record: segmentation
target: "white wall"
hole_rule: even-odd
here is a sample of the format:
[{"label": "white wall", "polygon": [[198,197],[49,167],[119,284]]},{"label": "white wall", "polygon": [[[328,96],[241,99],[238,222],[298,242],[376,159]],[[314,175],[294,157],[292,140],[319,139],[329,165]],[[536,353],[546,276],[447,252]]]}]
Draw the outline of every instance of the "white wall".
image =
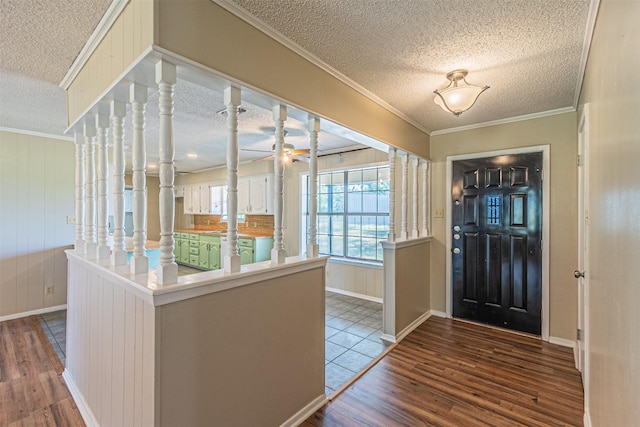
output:
[{"label": "white wall", "polygon": [[638,238],[640,231],[640,132],[638,127],[640,114],[640,82],[637,75],[640,70],[640,33],[637,28],[640,21],[640,2],[602,0],[600,7],[587,66],[581,101],[581,105],[589,103],[589,134],[590,230],[588,278],[589,298],[590,381],[587,398],[592,426],[627,426],[638,425],[640,418],[640,312],[640,245]]},{"label": "white wall", "polygon": [[[66,216],[74,216],[75,197],[74,193],[75,149],[73,142],[10,132],[0,130],[0,319],[8,316],[65,304],[66,300],[67,263],[63,250],[73,244],[75,225],[66,223]],[[45,295],[44,290],[49,284],[55,288],[53,295]]]}]

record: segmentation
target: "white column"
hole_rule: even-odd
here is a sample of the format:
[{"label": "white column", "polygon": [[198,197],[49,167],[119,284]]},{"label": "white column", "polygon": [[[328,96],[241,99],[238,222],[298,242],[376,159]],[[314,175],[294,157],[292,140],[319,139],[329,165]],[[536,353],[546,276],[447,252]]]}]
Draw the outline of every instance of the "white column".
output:
[{"label": "white column", "polygon": [[310,115],[308,122],[308,128],[310,136],[310,150],[309,173],[308,203],[309,221],[308,243],[306,251],[307,257],[317,257],[319,254],[319,247],[317,243],[317,194],[318,172],[317,167],[318,159],[317,154],[318,138],[318,134],[320,130],[320,120],[316,117]]},{"label": "white column", "polygon": [[108,200],[107,196],[108,192],[108,162],[107,145],[109,122],[108,116],[100,114],[96,114],[95,119],[97,134],[97,145],[98,149],[97,156],[97,208],[98,238],[97,257],[101,260],[110,258],[110,248],[107,243],[108,225]]},{"label": "white column", "polygon": [[228,248],[224,260],[224,272],[236,272],[240,271],[241,265],[240,255],[238,254],[237,237],[238,183],[238,165],[239,161],[238,146],[238,134],[237,130],[238,122],[238,110],[241,100],[241,89],[234,87],[227,87],[224,92],[224,102],[227,108],[227,126],[228,130],[227,153],[227,240]]},{"label": "white column", "polygon": [[401,227],[400,240],[408,240],[408,233],[407,229],[408,225],[408,163],[409,155],[406,153],[401,156],[402,166],[402,179],[401,186],[402,192],[401,199],[402,203],[401,208]]},{"label": "white column", "polygon": [[96,128],[91,124],[84,124],[85,150],[85,253],[89,259],[96,258],[97,254],[96,227],[96,200],[95,189],[96,185],[95,164],[95,144]]},{"label": "white column", "polygon": [[395,188],[396,182],[395,178],[396,160],[397,149],[393,147],[390,147],[388,152],[389,158],[390,175],[389,192],[389,230],[388,241],[393,243],[396,239],[395,226]]},{"label": "white column", "polygon": [[422,227],[421,236],[431,236],[430,217],[430,196],[431,174],[431,163],[428,159],[421,162],[422,170],[422,176],[423,180],[422,191]]},{"label": "white column", "polygon": [[419,205],[418,196],[418,174],[419,170],[418,167],[419,161],[417,157],[411,155],[411,159],[412,187],[412,218],[411,237],[415,239],[419,237],[418,224],[418,203]]},{"label": "white column", "polygon": [[159,151],[160,155],[159,168],[160,191],[159,198],[160,232],[160,264],[157,270],[158,283],[162,285],[177,283],[178,275],[178,269],[174,257],[174,241],[173,234],[175,209],[174,188],[174,162],[175,150],[173,140],[173,89],[176,82],[176,68],[174,64],[161,60],[156,65],[156,82],[159,87],[160,126],[159,135]]},{"label": "white column", "polygon": [[76,223],[75,232],[75,242],[74,249],[79,254],[85,254],[85,230],[84,226],[85,208],[85,167],[84,137],[81,132],[75,132],[75,157],[76,161],[75,166],[75,219]]},{"label": "white column", "polygon": [[111,264],[115,266],[125,265],[127,262],[127,253],[124,242],[124,222],[125,210],[124,201],[125,179],[125,167],[124,134],[123,121],[126,114],[126,107],[125,103],[117,101],[111,101],[110,108],[112,130],[114,165],[113,178],[114,230],[114,246],[111,257]]},{"label": "white column", "polygon": [[146,196],[146,149],[144,135],[145,119],[144,115],[145,105],[147,101],[147,87],[134,83],[130,87],[129,96],[132,108],[132,168],[133,198],[133,253],[130,266],[132,274],[148,273],[148,258],[145,251],[146,241],[146,219],[147,215]]},{"label": "white column", "polygon": [[286,107],[282,105],[278,105],[273,108],[273,116],[275,124],[275,142],[274,165],[274,194],[275,198],[274,209],[274,244],[271,255],[271,264],[278,264],[284,263],[286,255],[283,243],[283,193],[284,187],[283,183],[284,163],[283,155],[284,133],[284,122],[287,117]]}]

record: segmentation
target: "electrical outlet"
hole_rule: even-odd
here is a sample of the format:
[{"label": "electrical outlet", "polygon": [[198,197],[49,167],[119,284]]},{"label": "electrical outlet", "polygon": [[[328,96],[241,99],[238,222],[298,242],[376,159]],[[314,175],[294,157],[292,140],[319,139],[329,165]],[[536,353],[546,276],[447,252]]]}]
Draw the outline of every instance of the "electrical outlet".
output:
[{"label": "electrical outlet", "polygon": [[54,286],[52,285],[48,285],[46,286],[45,287],[45,295],[52,295],[54,292]]},{"label": "electrical outlet", "polygon": [[66,219],[66,223],[69,224],[74,224],[76,223],[76,219],[75,216],[67,216]]},{"label": "electrical outlet", "polygon": [[435,209],[434,212],[434,218],[444,218],[444,210],[442,209]]}]

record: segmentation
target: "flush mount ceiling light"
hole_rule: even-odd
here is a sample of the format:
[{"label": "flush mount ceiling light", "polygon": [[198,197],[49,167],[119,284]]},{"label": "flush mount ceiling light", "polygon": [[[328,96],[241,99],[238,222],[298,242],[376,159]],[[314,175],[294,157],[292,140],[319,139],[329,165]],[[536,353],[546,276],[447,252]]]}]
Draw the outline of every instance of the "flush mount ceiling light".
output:
[{"label": "flush mount ceiling light", "polygon": [[434,90],[435,95],[434,102],[444,110],[453,113],[456,117],[473,106],[480,94],[489,88],[489,86],[481,87],[469,84],[465,78],[469,71],[465,69],[460,69],[449,72],[446,76],[450,83],[445,88]]}]

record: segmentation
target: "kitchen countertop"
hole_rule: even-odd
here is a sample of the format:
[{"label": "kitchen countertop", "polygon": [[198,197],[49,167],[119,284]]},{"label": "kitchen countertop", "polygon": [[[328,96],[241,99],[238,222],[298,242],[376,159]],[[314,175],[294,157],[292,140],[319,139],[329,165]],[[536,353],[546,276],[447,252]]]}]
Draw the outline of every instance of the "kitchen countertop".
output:
[{"label": "kitchen countertop", "polygon": [[[226,236],[228,232],[224,231],[206,230],[184,229],[174,229],[174,232],[188,233],[193,234],[199,234],[217,236]],[[238,233],[238,238],[273,238],[273,233],[269,234],[268,232],[260,231],[249,233]]]}]

